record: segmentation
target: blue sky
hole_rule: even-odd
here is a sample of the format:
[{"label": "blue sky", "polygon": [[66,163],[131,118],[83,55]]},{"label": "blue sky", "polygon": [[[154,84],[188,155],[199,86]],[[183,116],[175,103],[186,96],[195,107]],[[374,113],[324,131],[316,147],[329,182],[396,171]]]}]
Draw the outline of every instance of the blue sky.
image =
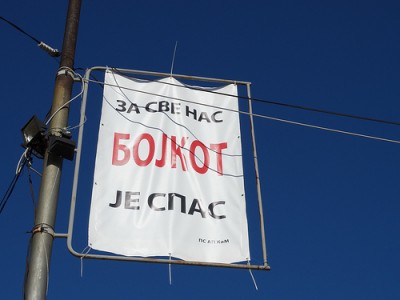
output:
[{"label": "blue sky", "polygon": [[[399,176],[400,162],[398,144],[372,140],[257,118],[255,124],[263,193],[270,272],[253,272],[260,290],[255,291],[249,271],[181,266],[172,266],[172,286],[169,285],[168,266],[162,265],[85,260],[81,279],[81,261],[69,254],[64,240],[55,240],[52,254],[48,299],[160,299],[245,299],[395,299],[400,297],[398,278],[400,243],[398,235],[400,228]],[[399,122],[400,6],[397,1],[202,1],[198,2],[176,1],[129,2],[117,1],[84,1],[82,8],[75,67],[109,66],[163,72],[170,72],[174,45],[178,41],[174,73],[251,81],[253,98],[263,99]],[[30,40],[2,21],[0,27],[2,70],[1,78],[2,102],[1,116],[3,140],[2,155],[1,192],[6,190],[23,150],[20,129],[34,113],[43,120],[50,107],[58,63],[44,53]],[[19,299],[22,293],[26,254],[33,217],[33,207],[27,173],[24,172],[6,208],[0,216],[0,230],[3,240],[0,257],[1,299]],[[39,39],[60,49],[63,35],[67,1],[5,2],[0,5],[0,15],[14,22]],[[400,140],[399,127],[256,103],[253,110],[258,114],[348,131]],[[101,89],[91,85],[85,153],[85,168],[80,180],[75,247],[82,251],[86,244],[94,155],[101,100]],[[245,168],[252,263],[262,263],[258,231],[252,170],[245,159]],[[57,232],[67,232],[73,163],[64,161],[56,228]],[[78,99],[71,106],[70,125],[77,125],[80,103]],[[40,178],[32,173],[33,186],[37,197]],[[34,168],[41,170],[41,160],[35,159]],[[245,138],[243,148],[249,149],[249,140]],[[76,84],[73,95],[78,94],[80,86]]]}]

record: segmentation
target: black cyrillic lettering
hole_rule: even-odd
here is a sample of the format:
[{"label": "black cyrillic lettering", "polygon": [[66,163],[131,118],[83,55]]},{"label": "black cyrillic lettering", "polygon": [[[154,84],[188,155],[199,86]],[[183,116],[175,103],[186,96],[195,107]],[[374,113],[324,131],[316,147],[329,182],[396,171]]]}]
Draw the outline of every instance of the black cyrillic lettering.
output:
[{"label": "black cyrillic lettering", "polygon": [[181,202],[181,213],[186,213],[186,197],[182,195],[175,193],[169,193],[168,196],[168,210],[174,210],[174,197],[180,198]]},{"label": "black cyrillic lettering", "polygon": [[139,205],[136,205],[134,204],[139,202],[139,198],[132,198],[132,196],[135,196],[140,195],[140,192],[131,192],[127,191],[129,192],[125,192],[125,209],[139,210],[140,209]]},{"label": "black cyrillic lettering", "polygon": [[186,106],[186,115],[188,118],[191,113],[196,121],[197,119],[197,113],[196,109],[192,109],[194,110],[192,111],[191,112],[189,106]]},{"label": "black cyrillic lettering", "polygon": [[150,208],[156,211],[164,211],[165,209],[165,207],[156,207],[154,204],[154,198],[159,197],[165,197],[166,194],[164,193],[154,193],[150,195],[148,199],[148,204]]},{"label": "black cyrillic lettering", "polygon": [[[206,213],[205,212],[201,207],[200,203],[198,199],[194,199],[189,210],[188,214],[193,215],[195,211],[196,212],[199,212],[201,214],[202,218],[204,218],[206,217]],[[198,208],[195,207],[197,206]]]},{"label": "black cyrillic lettering", "polygon": [[116,198],[116,202],[114,204],[110,203],[109,204],[110,207],[116,208],[120,206],[121,202],[121,196],[122,192],[118,190],[117,191]]},{"label": "black cyrillic lettering", "polygon": [[117,108],[116,107],[116,111],[121,112],[125,112],[126,110],[126,102],[122,100],[117,100],[115,101],[119,104]]},{"label": "black cyrillic lettering", "polygon": [[224,205],[225,203],[225,201],[216,201],[218,202],[213,202],[209,204],[208,209],[208,213],[209,211],[210,216],[216,219],[223,219],[227,217],[224,215],[216,215],[214,211],[215,206],[220,205]]}]

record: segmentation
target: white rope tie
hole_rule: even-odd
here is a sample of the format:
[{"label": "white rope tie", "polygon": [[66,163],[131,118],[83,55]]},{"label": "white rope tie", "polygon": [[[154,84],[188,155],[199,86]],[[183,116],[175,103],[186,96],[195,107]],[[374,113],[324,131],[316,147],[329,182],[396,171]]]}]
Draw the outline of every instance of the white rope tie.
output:
[{"label": "white rope tie", "polygon": [[[172,276],[171,263],[169,263],[169,284],[172,285]],[[171,253],[169,253],[169,259],[171,262]]]},{"label": "white rope tie", "polygon": [[178,42],[177,40],[175,46],[174,50],[172,62],[171,66],[170,77],[172,77],[174,65],[176,52]]},{"label": "white rope tie", "polygon": [[22,171],[22,167],[24,162],[27,161],[29,161],[27,154],[29,150],[29,148],[27,148],[22,154],[17,164],[16,170],[15,173],[17,175]]},{"label": "white rope tie", "polygon": [[[248,269],[254,285],[256,290],[258,291],[258,287],[255,279],[250,268]],[[248,260],[247,263],[247,265],[250,265],[250,260]]]},{"label": "white rope tie", "polygon": [[90,252],[91,248],[90,246],[86,246],[84,250],[83,251],[84,255],[80,257],[81,262],[80,271],[81,278],[83,278],[83,257],[84,259],[86,255]]}]

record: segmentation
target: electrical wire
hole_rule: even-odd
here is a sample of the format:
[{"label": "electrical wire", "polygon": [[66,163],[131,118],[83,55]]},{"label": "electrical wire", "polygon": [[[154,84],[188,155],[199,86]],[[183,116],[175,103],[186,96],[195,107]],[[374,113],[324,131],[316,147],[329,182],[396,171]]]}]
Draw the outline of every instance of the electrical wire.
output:
[{"label": "electrical wire", "polygon": [[[74,78],[75,81],[75,78],[78,78],[82,85],[81,86],[81,90],[79,94],[78,94],[62,105],[49,117],[47,116],[50,114],[50,110],[48,113],[46,117],[45,125],[47,126],[59,111],[64,108],[83,94],[84,90],[84,82],[82,76],[71,69],[66,67],[62,69],[66,71],[66,75],[70,72],[73,74],[69,74]],[[82,126],[86,123],[87,119],[85,115],[85,118],[83,122],[77,125],[73,126],[68,126],[64,128],[51,128],[48,130],[53,129],[60,129],[70,131],[78,128]]]},{"label": "electrical wire", "polygon": [[[28,148],[26,148],[24,152],[22,154],[17,164],[16,170],[15,173],[16,175],[20,173],[23,167],[23,162],[24,164],[29,161],[30,161],[30,149]],[[29,156],[28,154],[29,152]]]},{"label": "electrical wire", "polygon": [[31,39],[38,44],[40,44],[40,41],[36,38],[12,22],[1,16],[0,15],[0,19],[1,19],[13,27],[17,30],[25,35]]},{"label": "electrical wire", "polygon": [[[252,101],[267,104],[285,107],[320,113],[337,116],[355,119],[374,122],[386,124],[399,126],[400,122],[380,119],[344,113],[322,109],[314,108],[305,106],[286,103],[275,101],[267,100],[263,99],[251,98]],[[21,33],[28,37],[35,42],[38,46],[44,50],[53,57],[59,56],[60,54],[57,50],[52,48],[32,35],[28,33],[20,27],[2,16],[0,16],[0,19],[7,23]],[[206,90],[196,87],[188,87],[195,90],[201,90],[209,93],[213,93],[223,95],[227,95],[229,94],[220,93],[210,90]],[[181,87],[180,85],[165,82],[164,84]],[[116,69],[112,68],[113,70],[118,72],[121,76],[128,77],[123,74]],[[247,97],[237,96],[237,98],[242,99],[248,99]],[[59,108],[59,110],[66,106],[69,102],[67,102],[64,106]],[[305,126],[311,126],[313,125],[305,124]],[[272,116],[268,118],[273,119]],[[75,99],[71,99],[70,102],[72,101]],[[50,119],[55,116],[53,115]]]},{"label": "electrical wire", "polygon": [[[277,118],[265,115],[252,113],[253,117],[268,119],[274,121],[283,122],[289,124],[312,128],[332,132],[359,137],[376,140],[387,142],[391,143],[400,144],[400,141],[381,137],[363,134],[347,131],[326,127],[294,121],[285,119]],[[104,83],[93,80],[87,79],[87,81],[100,84],[116,87],[149,95],[156,96],[161,96],[165,98],[199,105],[212,108],[220,109],[246,115],[250,115],[250,113],[244,111],[225,108],[214,105],[205,104],[179,98],[170,96],[166,96],[156,93],[146,92],[139,90],[126,87],[121,87],[117,85]],[[235,96],[227,94],[232,97]]]},{"label": "electrical wire", "polygon": [[16,25],[16,24],[1,16],[0,15],[0,19],[7,23],[20,32],[34,41],[38,46],[40,48],[46,52],[52,57],[56,57],[60,56],[60,52],[56,49],[53,48],[42,41],[41,41],[35,37],[28,33],[20,27]]},{"label": "electrical wire", "polygon": [[[265,104],[267,104],[285,107],[307,111],[337,116],[367,121],[392,125],[400,126],[400,122],[368,117],[339,112],[322,109],[315,108],[299,105],[297,105],[281,102],[269,100],[254,98],[250,98],[251,101],[258,102]],[[187,88],[225,96],[232,96],[232,95],[224,93],[217,92],[212,90],[208,90],[193,86],[182,86],[177,84],[166,82],[162,82],[162,84],[178,87],[183,87]],[[128,79],[132,77],[127,76],[121,72],[114,68],[112,68],[113,71],[124,77]],[[245,96],[236,96],[238,99],[249,100],[249,98]]]},{"label": "electrical wire", "polygon": [[32,168],[31,168],[32,160],[31,153],[32,155],[32,150],[28,147],[22,154],[17,164],[15,174],[8,188],[3,196],[2,200],[0,202],[0,214],[1,214],[5,207],[11,196],[24,167],[28,167],[28,178],[30,186],[31,197],[35,208],[35,199],[31,175],[29,171],[32,169],[33,171],[38,172]]},{"label": "electrical wire", "polygon": [[[84,90],[84,84],[82,84],[81,89],[81,91],[75,96],[68,101],[66,102],[57,109],[56,110],[47,120],[45,123],[46,127],[47,126],[59,111],[64,108],[79,97],[83,94]],[[83,79],[81,75],[77,73],[74,72],[74,76],[75,75],[80,78],[81,83],[83,83]]]},{"label": "electrical wire", "polygon": [[81,127],[87,122],[87,118],[85,114],[84,121],[80,123],[79,124],[74,126],[70,126],[66,127],[66,130],[70,130],[68,131],[73,130]]},{"label": "electrical wire", "polygon": [[[318,129],[333,132],[377,140],[399,144],[400,141],[392,140],[384,138],[378,137],[346,131],[340,130],[319,126],[288,120],[276,118],[264,115],[253,114],[254,117],[264,118],[269,120],[278,121],[295,125]],[[123,89],[131,90],[142,93],[146,94],[150,94],[156,96],[162,96],[166,98],[192,103],[201,104],[193,101],[188,101],[180,98],[174,97],[165,96],[158,94],[154,93],[150,93],[120,86],[114,76],[116,84],[112,84],[102,83],[105,85],[118,88],[120,91],[122,96],[126,99],[131,103],[132,103],[128,96],[123,92]],[[122,117],[132,123],[138,124],[145,127],[150,129],[157,130],[165,134],[165,132],[160,128],[147,125],[140,122],[129,119],[128,117],[117,111]],[[209,105],[204,106],[211,106],[217,108],[244,114],[249,115],[251,114],[247,112],[239,111],[230,109],[226,109],[221,107]],[[183,146],[177,144],[178,147],[189,152],[195,156],[199,161],[202,161],[197,155],[188,149]],[[168,117],[172,121],[177,125],[186,128],[183,124],[180,124],[175,121],[163,111],[161,112]],[[115,108],[105,96],[104,99],[108,105],[115,109]],[[224,174],[225,176],[240,177],[244,175]],[[211,168],[208,168],[212,171],[218,173],[218,171]],[[94,82],[96,81],[91,80],[87,80],[90,82]],[[167,138],[171,140],[171,138],[167,136]],[[230,155],[228,154],[222,154],[225,155]],[[145,107],[137,106],[143,108]],[[97,82],[96,83],[101,84]]]},{"label": "electrical wire", "polygon": [[14,189],[22,172],[23,167],[25,166],[28,161],[27,156],[28,151],[24,151],[17,165],[16,171],[13,178],[10,183],[1,201],[0,202],[0,214],[2,213],[13,192]]},{"label": "electrical wire", "polygon": [[290,124],[295,125],[322,130],[332,132],[348,135],[370,139],[387,142],[391,143],[400,144],[400,140],[396,140],[390,139],[374,136],[363,134],[347,131],[330,128],[304,123],[289,120],[272,117],[264,115],[261,115],[253,114],[253,116],[270,120],[277,121]]},{"label": "electrical wire", "polygon": [[18,180],[20,176],[20,175],[15,174],[4,195],[3,196],[2,200],[0,202],[0,214],[1,214],[5,207],[13,191]]}]

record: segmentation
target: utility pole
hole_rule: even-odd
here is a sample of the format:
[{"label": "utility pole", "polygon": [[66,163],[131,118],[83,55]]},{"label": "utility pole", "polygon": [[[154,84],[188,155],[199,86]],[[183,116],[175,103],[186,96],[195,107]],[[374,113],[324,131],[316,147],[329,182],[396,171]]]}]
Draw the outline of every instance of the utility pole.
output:
[{"label": "utility pole", "polygon": [[[63,158],[46,150],[43,165],[43,171],[37,208],[35,218],[35,225],[32,231],[31,250],[24,291],[24,299],[28,300],[41,300],[46,298],[47,292],[49,271],[54,235],[54,230]],[[66,127],[68,123],[69,106],[67,103],[71,98],[73,78],[65,72],[58,72],[56,79],[51,112],[51,116],[55,114],[50,122],[48,131],[50,136],[61,136],[60,129]],[[81,4],[81,0],[69,0],[60,65],[60,70],[73,69]]]}]

